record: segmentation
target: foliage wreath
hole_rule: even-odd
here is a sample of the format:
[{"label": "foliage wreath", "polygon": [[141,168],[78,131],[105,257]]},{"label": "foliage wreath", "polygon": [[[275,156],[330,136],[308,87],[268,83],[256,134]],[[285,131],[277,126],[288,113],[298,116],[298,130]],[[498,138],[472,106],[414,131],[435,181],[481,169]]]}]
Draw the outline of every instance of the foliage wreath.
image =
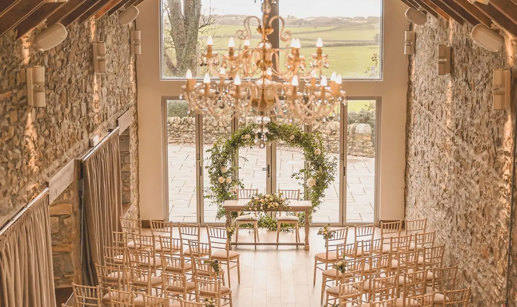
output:
[{"label": "foliage wreath", "polygon": [[[307,192],[306,198],[312,202],[312,213],[318,208],[322,201],[325,191],[334,179],[333,175],[337,164],[335,159],[330,159],[326,156],[322,138],[318,132],[309,133],[294,125],[271,122],[266,125],[267,129],[266,135],[269,142],[280,140],[291,146],[302,147],[307,166],[291,176],[299,181]],[[210,183],[208,198],[212,199],[218,206],[217,218],[219,219],[225,215],[225,211],[222,205],[225,200],[235,199],[237,188],[244,188],[242,182],[238,179],[232,162],[239,148],[247,146],[251,147],[256,145],[255,140],[257,128],[256,124],[250,124],[235,131],[230,138],[225,140],[219,139],[209,151],[210,155],[210,162],[207,167]]]}]

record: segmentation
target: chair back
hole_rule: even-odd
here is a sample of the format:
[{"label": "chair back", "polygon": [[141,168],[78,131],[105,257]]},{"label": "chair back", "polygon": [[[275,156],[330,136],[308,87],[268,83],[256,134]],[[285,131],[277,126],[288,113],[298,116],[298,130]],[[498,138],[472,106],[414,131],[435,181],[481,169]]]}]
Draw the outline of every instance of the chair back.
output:
[{"label": "chair back", "polygon": [[238,189],[237,194],[238,199],[250,199],[258,194],[258,189]]},{"label": "chair back", "polygon": [[130,243],[131,241],[133,245],[132,248],[137,249],[144,250],[148,250],[154,253],[155,251],[155,247],[156,243],[155,238],[151,235],[133,233],[129,233],[127,234],[128,240]]},{"label": "chair back", "polygon": [[339,294],[337,299],[340,303],[341,306],[358,306],[361,304],[361,300],[363,292],[364,285],[364,281],[356,281],[352,282],[344,281],[346,282],[340,281],[338,283],[338,292]]},{"label": "chair back", "polygon": [[124,248],[126,248],[128,243],[127,234],[126,232],[120,232],[114,231],[112,234],[112,246]]},{"label": "chair back", "polygon": [[211,255],[211,251],[210,244],[208,243],[203,243],[196,240],[191,240],[189,241],[188,241],[190,253],[191,258],[192,257],[200,257],[207,256]]},{"label": "chair back", "polygon": [[410,249],[413,238],[413,235],[400,235],[402,236],[398,236],[386,238],[385,237],[384,242],[385,246],[389,246],[388,251],[393,253],[406,251]]},{"label": "chair back", "polygon": [[402,221],[393,221],[389,222],[385,221],[380,221],[379,225],[381,232],[381,237],[383,237],[389,235],[400,235],[402,227]]},{"label": "chair back", "polygon": [[206,303],[204,302],[198,302],[192,301],[180,300],[180,307],[206,307]]},{"label": "chair back", "polygon": [[427,247],[423,249],[423,268],[426,269],[441,268],[443,265],[443,258],[445,246],[441,245],[442,246],[435,246],[427,248]]},{"label": "chair back", "polygon": [[434,307],[435,305],[434,300],[435,302],[435,294],[436,293],[432,292],[431,293],[421,294],[422,295],[409,296],[408,299],[411,303],[410,303],[413,307],[416,303],[416,306],[423,307]]},{"label": "chair back", "polygon": [[426,229],[427,222],[427,218],[423,218],[425,219],[407,220],[405,222],[405,228],[406,234],[423,233],[425,233]]},{"label": "chair back", "polygon": [[374,223],[369,225],[358,225],[354,227],[354,232],[355,242],[362,241],[372,241],[374,237],[375,227]]},{"label": "chair back", "polygon": [[451,290],[456,289],[457,283],[457,274],[458,270],[456,266],[452,267],[440,267],[432,269],[432,289],[438,291],[443,292],[447,290]]},{"label": "chair back", "polygon": [[396,298],[391,298],[393,299],[388,299],[380,301],[372,301],[369,303],[369,307],[395,307],[396,305]]},{"label": "chair back", "polygon": [[161,276],[162,278],[162,289],[165,291],[175,293],[173,294],[185,295],[187,291],[187,285],[186,276],[184,275],[171,272],[164,271]]},{"label": "chair back", "polygon": [[195,281],[197,285],[196,291],[197,296],[203,298],[213,298],[216,302],[220,301],[221,295],[221,287],[222,283],[221,280],[210,278],[203,278],[195,277]]},{"label": "chair back", "polygon": [[75,306],[81,307],[92,306],[101,306],[101,294],[99,286],[86,286],[72,283],[73,292],[74,296]]},{"label": "chair back", "polygon": [[289,200],[300,200],[300,190],[298,189],[294,190],[284,189],[280,189],[279,188],[278,193],[279,196]]},{"label": "chair back", "polygon": [[[202,277],[210,277],[213,279],[218,278],[218,273],[216,273],[214,269],[206,259],[201,258],[197,257],[193,257],[192,260],[192,264],[193,276],[201,278]],[[222,271],[219,271],[219,276],[221,272]],[[219,266],[222,267],[222,265]]]},{"label": "chair back", "polygon": [[120,265],[124,266],[127,265],[128,258],[127,253],[127,248],[123,247],[113,246],[105,246],[103,256],[104,254],[104,264],[107,265]]},{"label": "chair back", "polygon": [[162,252],[167,253],[177,253],[182,256],[183,256],[183,247],[180,239],[173,238],[162,236],[160,236],[159,239],[161,250]]},{"label": "chair back", "polygon": [[396,299],[397,297],[398,280],[396,275],[392,275],[385,277],[375,277],[371,279],[371,283],[369,289],[370,289],[369,294],[369,301],[374,301],[381,302],[392,299]]},{"label": "chair back", "polygon": [[153,288],[153,283],[152,279],[154,276],[154,272],[151,268],[147,267],[131,267],[129,270],[129,280],[131,285],[133,289],[144,292],[150,295]]},{"label": "chair back", "polygon": [[113,288],[108,288],[107,290],[108,294],[109,302],[108,306],[113,307],[134,307],[134,296],[133,292],[129,291],[122,290],[117,288],[111,289]]},{"label": "chair back", "polygon": [[161,258],[161,260],[162,270],[185,274],[186,269],[185,262],[185,258],[182,256],[177,254],[165,252],[164,252],[160,254]]},{"label": "chair back", "polygon": [[151,232],[153,236],[163,236],[172,238],[173,234],[174,226],[172,222],[160,220],[154,220],[150,221],[151,231]]},{"label": "chair back", "polygon": [[444,306],[466,307],[469,306],[470,297],[471,293],[470,294],[470,289],[466,288],[464,289],[448,290],[443,292],[445,299],[443,305]]},{"label": "chair back", "polygon": [[140,234],[142,231],[141,222],[139,219],[121,218],[120,217],[121,227],[122,231],[128,233],[136,233]]},{"label": "chair back", "polygon": [[149,295],[144,295],[144,306],[149,307],[169,307],[169,302],[167,297],[161,297]]},{"label": "chair back", "polygon": [[426,232],[422,233],[416,233],[413,235],[414,239],[414,248],[418,249],[429,248],[427,247],[432,247],[434,246],[435,238],[435,232]]},{"label": "chair back", "polygon": [[200,241],[201,230],[201,226],[199,224],[195,224],[179,223],[178,226],[180,240],[184,248],[187,248],[189,244],[189,241],[192,240]]},{"label": "chair back", "polygon": [[154,255],[151,251],[147,250],[135,249],[128,249],[128,263],[130,267],[151,268],[154,264],[156,259]]},{"label": "chair back", "polygon": [[402,281],[402,290],[404,298],[413,297],[425,294],[426,290],[426,283],[427,271],[422,270],[418,271],[412,270],[407,270],[406,272],[399,274],[399,282]]},{"label": "chair back", "polygon": [[95,267],[98,279],[99,285],[102,288],[120,288],[124,281],[126,281],[126,273],[124,268],[120,265],[101,265],[95,264]]},{"label": "chair back", "polygon": [[230,240],[229,242],[227,231],[225,227],[219,227],[207,226],[208,231],[208,235],[210,250],[212,251],[215,249],[227,250],[227,252],[230,248]]},{"label": "chair back", "polygon": [[408,251],[404,251],[393,254],[393,259],[395,260],[391,263],[395,263],[394,268],[398,270],[399,272],[402,271],[402,272],[408,270],[416,270],[419,264],[419,258],[421,254],[422,253],[418,250],[406,250]]}]

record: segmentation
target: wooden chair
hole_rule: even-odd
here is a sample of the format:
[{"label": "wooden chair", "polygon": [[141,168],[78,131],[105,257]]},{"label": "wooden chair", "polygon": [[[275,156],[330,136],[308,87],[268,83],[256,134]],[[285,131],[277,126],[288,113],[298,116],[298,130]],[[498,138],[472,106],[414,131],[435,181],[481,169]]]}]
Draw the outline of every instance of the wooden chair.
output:
[{"label": "wooden chair", "polygon": [[[216,227],[208,226],[209,247],[211,254],[210,258],[215,260],[219,260],[222,264],[226,263],[227,268],[228,282],[228,286],[231,287],[230,269],[237,267],[238,281],[240,284],[240,254],[236,252],[230,250],[230,242],[227,233],[226,228],[222,227]],[[235,264],[232,267],[231,264]]]},{"label": "wooden chair", "polygon": [[95,264],[96,272],[99,284],[102,289],[113,288],[117,289],[122,287],[123,283],[126,283],[128,280],[126,269],[120,265],[101,265]]},{"label": "wooden chair", "polygon": [[[354,276],[353,270],[351,270],[352,264],[346,263],[347,272],[343,273],[336,268],[335,267],[322,271],[322,279],[321,294],[320,299],[322,304],[325,290],[328,286],[328,281],[333,281],[335,282],[342,279],[352,277]],[[348,244],[340,244],[336,246],[336,253],[337,259],[341,259],[346,262],[345,255],[350,254],[356,254],[357,244],[355,243],[350,243]],[[349,262],[355,260],[348,260]]]},{"label": "wooden chair", "polygon": [[196,257],[192,257],[192,270],[193,278],[206,278],[208,277],[214,279],[221,279],[224,286],[225,284],[224,271],[221,264],[219,272],[215,272],[214,268],[208,263],[206,259]]},{"label": "wooden chair", "polygon": [[201,228],[202,227],[198,224],[194,224],[180,223],[178,225],[180,241],[184,249],[184,255],[186,256],[190,256],[189,243],[190,240],[194,240],[200,242]]},{"label": "wooden chair", "polygon": [[427,307],[431,307],[435,306],[434,301],[434,299],[435,293],[433,292],[429,293],[421,294],[420,295],[408,296],[408,299],[411,303],[410,307],[411,306]]},{"label": "wooden chair", "polygon": [[355,242],[362,241],[372,241],[374,237],[375,230],[375,226],[374,224],[370,224],[368,225],[358,225],[354,227],[354,238]]},{"label": "wooden chair", "polygon": [[[258,218],[256,213],[243,213],[235,219],[235,223],[234,223],[236,230],[236,242],[238,242],[239,234],[239,228],[243,225],[247,225],[251,224],[253,226],[254,236],[254,241],[256,244],[259,240],[258,223]],[[258,189],[239,189],[237,192],[238,199],[250,199],[254,196],[258,194]]]},{"label": "wooden chair", "polygon": [[379,277],[383,274],[377,274],[378,277],[374,277],[369,280],[365,282],[365,287],[362,289],[366,292],[367,301],[370,303],[376,303],[385,302],[388,300],[393,300],[393,304],[397,296],[398,291],[397,290],[398,286],[397,275],[391,275],[384,277]]},{"label": "wooden chair", "polygon": [[433,268],[431,272],[432,274],[432,279],[428,290],[436,292],[434,299],[435,304],[442,304],[445,300],[445,292],[451,290],[455,290],[457,285],[457,274],[458,270],[456,266],[452,267],[441,267]]},{"label": "wooden chair", "polygon": [[141,221],[137,219],[124,218],[120,218],[122,232],[128,233],[132,233],[141,234],[142,232],[142,228]]},{"label": "wooden chair", "polygon": [[[394,273],[399,274],[409,270],[413,270],[413,271],[417,270],[419,265],[418,263],[420,258],[421,252],[418,250],[408,250],[392,254],[391,268]],[[400,282],[399,285],[403,285]]]},{"label": "wooden chair", "polygon": [[402,227],[402,221],[393,221],[389,222],[385,221],[380,221],[379,225],[381,232],[381,237],[386,238],[384,237],[400,236]]},{"label": "wooden chair", "polygon": [[432,247],[434,246],[435,238],[435,232],[426,232],[422,233],[416,233],[413,235],[414,241],[409,248],[414,249],[420,249]]},{"label": "wooden chair", "polygon": [[211,299],[215,301],[216,306],[224,306],[228,305],[231,307],[233,307],[232,292],[230,288],[222,285],[221,280],[217,279],[205,278],[195,278],[196,286],[196,293],[198,300]]},{"label": "wooden chair", "polygon": [[162,277],[155,275],[153,270],[149,268],[131,267],[129,270],[131,288],[149,295],[153,294],[153,289],[159,288],[162,283]]},{"label": "wooden chair", "polygon": [[133,292],[129,290],[114,289],[108,288],[107,293],[103,299],[103,303],[111,307],[135,307],[135,301],[134,303],[135,296]]},{"label": "wooden chair", "polygon": [[182,275],[186,275],[187,273],[192,272],[192,262],[186,262],[183,255],[169,253],[167,252],[163,252],[159,255],[161,255],[161,270],[178,274]]},{"label": "wooden chair", "polygon": [[363,257],[378,254],[383,254],[384,238],[379,238],[381,239],[370,240],[360,241],[356,241],[357,245],[357,252],[355,256],[356,257]]},{"label": "wooden chair", "polygon": [[398,276],[399,287],[399,297],[396,302],[397,306],[403,306],[401,307],[412,306],[420,306],[415,298],[416,297],[426,294],[426,281],[427,271],[420,271],[406,270],[405,272],[399,271]]},{"label": "wooden chair", "polygon": [[73,292],[74,296],[75,306],[79,307],[94,306],[96,307],[101,306],[101,292],[99,286],[86,286],[72,283]]},{"label": "wooden chair", "polygon": [[162,264],[160,256],[154,253],[153,249],[149,250],[145,248],[140,249],[128,249],[128,262],[131,267],[147,267],[156,271],[160,268]]},{"label": "wooden chair", "polygon": [[183,248],[182,243],[180,239],[165,237],[166,236],[161,236],[159,237],[161,252],[163,252],[171,254],[179,254],[183,257]]},{"label": "wooden chair", "polygon": [[427,218],[423,218],[425,219],[407,220],[405,222],[405,228],[404,232],[406,235],[418,233],[424,233],[426,232]]},{"label": "wooden chair", "polygon": [[161,240],[160,242],[160,237],[173,238],[173,233],[174,227],[172,222],[170,222],[159,220],[151,220],[150,223],[152,236],[154,237],[155,247],[155,251],[159,253],[160,252],[162,251]]},{"label": "wooden chair", "polygon": [[204,302],[198,302],[192,301],[180,300],[179,303],[180,303],[179,307],[206,307],[206,303]]},{"label": "wooden chair", "polygon": [[329,302],[332,301],[340,306],[359,306],[361,303],[361,299],[363,291],[362,287],[364,283],[363,281],[350,282],[347,281],[338,283],[335,287],[332,287],[326,290],[326,295],[325,306],[329,305]]},{"label": "wooden chair", "polygon": [[[149,307],[172,307],[168,298],[166,297],[162,297],[150,295],[143,295],[142,297],[143,299],[142,306]],[[135,300],[135,305],[139,305],[136,298]],[[180,304],[176,304],[177,307]]]},{"label": "wooden chair", "polygon": [[162,290],[167,291],[167,293],[185,300],[187,299],[187,295],[190,296],[193,294],[196,295],[196,287],[195,283],[187,280],[185,275],[178,274],[170,272],[164,271],[161,276],[162,280]]},{"label": "wooden chair", "polygon": [[189,250],[191,251],[190,254],[191,259],[195,257],[198,258],[209,259],[211,255],[211,247],[209,243],[203,243],[196,240],[191,240],[187,243],[189,243]]},{"label": "wooden chair", "polygon": [[433,279],[432,272],[433,268],[439,268],[443,267],[443,258],[445,246],[443,245],[441,246],[436,246],[422,249],[422,254],[419,258],[419,262],[418,263],[422,270],[427,270],[428,272],[427,280],[429,281]]},{"label": "wooden chair", "polygon": [[107,265],[119,265],[126,266],[128,261],[128,255],[127,248],[123,247],[113,246],[105,246],[103,255],[104,257],[104,264]]},{"label": "wooden chair", "polygon": [[120,232],[114,231],[112,234],[112,246],[117,247],[123,248],[127,248],[128,246],[127,232]]},{"label": "wooden chair", "polygon": [[465,307],[469,306],[470,296],[470,289],[465,288],[467,289],[447,290],[444,293],[444,295],[445,299],[442,305],[435,304],[435,306],[444,306]]},{"label": "wooden chair", "polygon": [[[276,218],[277,222],[277,244],[279,241],[279,235],[283,225],[290,227],[295,229],[295,235],[296,243],[300,243],[299,224],[300,221],[298,217],[299,216],[287,214],[283,215],[280,211],[279,214]],[[300,190],[287,190],[279,189],[278,194],[288,200],[300,200]],[[298,244],[297,247],[298,249]]]},{"label": "wooden chair", "polygon": [[411,235],[402,235],[400,236],[396,236],[385,238],[384,237],[383,246],[383,253],[396,253],[406,251],[410,249],[411,245],[413,242],[413,236]]},{"label": "wooden chair", "polygon": [[[333,234],[332,238],[325,239],[325,252],[317,253],[314,257],[314,267],[313,284],[315,287],[316,277],[316,273],[318,269],[324,271],[328,270],[329,264],[333,264],[340,260],[337,256],[337,252],[336,250],[338,245],[347,243],[348,227],[339,228],[330,230]],[[318,266],[320,265],[324,265],[324,268]]]},{"label": "wooden chair", "polygon": [[388,300],[370,302],[365,304],[362,304],[361,307],[396,307],[396,299],[394,298],[390,299],[386,299]]}]

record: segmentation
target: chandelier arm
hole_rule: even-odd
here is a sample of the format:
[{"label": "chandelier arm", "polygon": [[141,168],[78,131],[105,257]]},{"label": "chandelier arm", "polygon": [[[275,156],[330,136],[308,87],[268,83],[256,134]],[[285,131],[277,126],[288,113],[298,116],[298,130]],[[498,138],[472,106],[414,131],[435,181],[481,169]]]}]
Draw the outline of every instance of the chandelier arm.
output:
[{"label": "chandelier arm", "polygon": [[243,40],[250,39],[252,34],[251,31],[251,26],[250,24],[252,20],[256,20],[259,25],[261,24],[261,21],[259,17],[255,16],[249,16],[244,19],[243,25],[244,29],[239,29],[241,30],[236,31],[236,36],[239,40]]},{"label": "chandelier arm", "polygon": [[272,28],[273,28],[273,22],[276,20],[278,20],[281,25],[280,26],[279,36],[280,40],[285,42],[290,41],[292,36],[292,32],[288,30],[285,29],[285,20],[280,16],[279,15],[272,17],[269,21],[269,27]]}]

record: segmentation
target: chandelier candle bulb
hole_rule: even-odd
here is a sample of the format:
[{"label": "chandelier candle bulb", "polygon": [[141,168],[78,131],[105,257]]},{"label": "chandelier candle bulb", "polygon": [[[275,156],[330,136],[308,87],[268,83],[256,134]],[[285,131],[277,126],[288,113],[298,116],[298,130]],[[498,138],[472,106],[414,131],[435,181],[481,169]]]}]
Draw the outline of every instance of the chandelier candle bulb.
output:
[{"label": "chandelier candle bulb", "polygon": [[321,38],[318,38],[316,43],[317,51],[317,56],[319,60],[322,57],[323,53],[322,51],[323,43]]},{"label": "chandelier candle bulb", "polygon": [[209,36],[207,39],[207,43],[206,41],[207,47],[207,56],[206,54],[207,59],[211,58],[212,56],[212,50],[213,40],[212,36]]},{"label": "chandelier candle bulb", "polygon": [[229,55],[230,59],[233,59],[235,53],[234,50],[235,46],[235,42],[233,37],[230,37],[228,44],[229,51]]},{"label": "chandelier candle bulb", "polygon": [[207,72],[204,76],[203,82],[205,86],[204,89],[205,98],[206,97],[208,97],[210,93],[210,77],[208,73]]},{"label": "chandelier candle bulb", "polygon": [[294,75],[291,82],[292,88],[292,97],[295,98],[296,98],[297,94],[297,88],[299,84],[298,83],[298,78],[295,74],[295,77]]},{"label": "chandelier candle bulb", "polygon": [[186,73],[186,87],[187,91],[190,91],[194,88],[195,84],[195,80],[193,78],[191,70],[189,68]]},{"label": "chandelier candle bulb", "polygon": [[239,75],[236,75],[235,80],[234,78],[235,92],[235,98],[238,99],[240,98],[240,90],[241,80]]}]

